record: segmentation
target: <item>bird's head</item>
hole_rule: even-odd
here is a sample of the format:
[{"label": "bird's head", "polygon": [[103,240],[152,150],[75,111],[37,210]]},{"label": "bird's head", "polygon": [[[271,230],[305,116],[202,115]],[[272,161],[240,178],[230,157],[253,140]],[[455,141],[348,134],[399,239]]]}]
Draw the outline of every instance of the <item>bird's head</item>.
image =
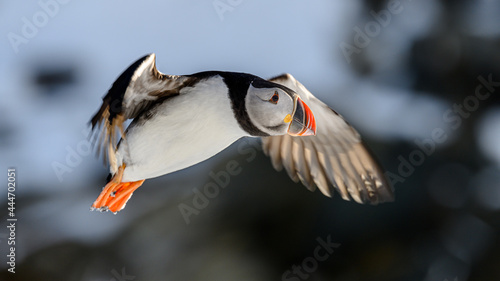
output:
[{"label": "bird's head", "polygon": [[294,136],[307,136],[316,134],[316,124],[314,116],[310,109],[294,91],[284,86],[264,80],[256,79],[249,85],[248,92],[245,99],[246,108],[249,116],[257,128],[271,136],[288,134]]}]

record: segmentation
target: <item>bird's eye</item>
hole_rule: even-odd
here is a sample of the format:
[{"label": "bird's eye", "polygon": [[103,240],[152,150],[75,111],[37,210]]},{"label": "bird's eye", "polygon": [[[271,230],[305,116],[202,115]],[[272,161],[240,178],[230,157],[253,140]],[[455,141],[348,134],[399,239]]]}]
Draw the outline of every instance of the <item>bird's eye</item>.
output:
[{"label": "bird's eye", "polygon": [[269,101],[270,102],[276,104],[278,103],[279,99],[279,95],[277,91],[275,91],[274,94]]}]

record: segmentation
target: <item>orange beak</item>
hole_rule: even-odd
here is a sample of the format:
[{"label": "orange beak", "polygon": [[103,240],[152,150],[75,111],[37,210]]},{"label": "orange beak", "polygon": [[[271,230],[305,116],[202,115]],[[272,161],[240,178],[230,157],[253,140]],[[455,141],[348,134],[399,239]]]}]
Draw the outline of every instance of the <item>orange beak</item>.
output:
[{"label": "orange beak", "polygon": [[293,115],[292,120],[288,129],[288,134],[292,136],[308,136],[316,134],[316,125],[315,118],[312,112],[308,106],[297,96],[295,100],[295,109],[292,115]]}]

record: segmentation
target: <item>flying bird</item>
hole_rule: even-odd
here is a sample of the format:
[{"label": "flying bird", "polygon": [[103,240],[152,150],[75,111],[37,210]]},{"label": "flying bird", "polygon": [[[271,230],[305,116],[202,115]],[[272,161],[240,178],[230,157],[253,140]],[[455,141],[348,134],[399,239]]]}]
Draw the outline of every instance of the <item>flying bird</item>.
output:
[{"label": "flying bird", "polygon": [[[215,71],[202,72],[189,75],[168,75],[157,71],[154,54],[149,54],[136,61],[119,76],[103,99],[101,107],[91,120],[92,134],[99,151],[103,151],[110,167],[110,176],[106,185],[92,206],[92,210],[117,212],[123,209],[135,190],[146,180],[189,167],[211,157],[242,137],[261,137],[264,152],[270,157],[274,168],[280,170],[284,167],[294,182],[301,181],[311,192],[317,188],[325,195],[331,197],[334,189],[346,200],[353,200],[359,203],[369,202],[373,204],[393,200],[393,192],[380,167],[363,144],[359,134],[337,113],[314,96],[290,74],[284,74],[268,80],[246,73]],[[125,130],[124,121],[134,119]]]}]

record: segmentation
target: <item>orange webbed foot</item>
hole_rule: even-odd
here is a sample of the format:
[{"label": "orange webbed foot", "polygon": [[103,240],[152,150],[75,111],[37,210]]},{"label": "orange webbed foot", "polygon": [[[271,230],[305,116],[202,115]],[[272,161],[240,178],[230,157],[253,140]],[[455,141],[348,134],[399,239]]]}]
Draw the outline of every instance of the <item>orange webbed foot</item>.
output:
[{"label": "orange webbed foot", "polygon": [[131,197],[134,191],[143,184],[144,180],[141,180],[133,182],[121,182],[123,176],[123,172],[125,168],[125,164],[123,164],[118,170],[113,177],[108,183],[95,201],[91,206],[91,210],[97,210],[101,212],[111,211],[116,214],[116,213],[124,208],[127,202]]}]

